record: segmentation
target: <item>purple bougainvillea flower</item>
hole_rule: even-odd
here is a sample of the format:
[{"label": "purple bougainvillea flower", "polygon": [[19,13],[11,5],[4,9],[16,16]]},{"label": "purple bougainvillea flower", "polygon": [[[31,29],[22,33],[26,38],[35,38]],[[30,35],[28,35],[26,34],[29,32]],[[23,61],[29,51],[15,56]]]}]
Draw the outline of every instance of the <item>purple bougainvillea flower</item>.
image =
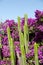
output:
[{"label": "purple bougainvillea flower", "polygon": [[38,51],[39,59],[43,59],[43,46],[39,47]]},{"label": "purple bougainvillea flower", "polygon": [[11,62],[8,60],[0,60],[0,65],[8,65],[6,64],[11,65]]},{"label": "purple bougainvillea flower", "polygon": [[0,60],[0,65],[3,65],[4,64],[3,60]]},{"label": "purple bougainvillea flower", "polygon": [[16,46],[17,46],[21,43],[19,41],[15,41],[14,44]]},{"label": "purple bougainvillea flower", "polygon": [[42,42],[43,40],[43,32],[35,32],[35,34],[34,41],[37,42]]},{"label": "purple bougainvillea flower", "polygon": [[39,60],[40,64],[42,64],[43,63],[43,59]]},{"label": "purple bougainvillea flower", "polygon": [[35,12],[35,17],[39,19],[41,15],[41,11],[37,10]]},{"label": "purple bougainvillea flower", "polygon": [[20,56],[21,52],[20,49],[17,45],[15,49],[16,53],[18,53]]},{"label": "purple bougainvillea flower", "polygon": [[41,25],[40,25],[36,28],[43,32],[43,26]]},{"label": "purple bougainvillea flower", "polygon": [[4,57],[9,57],[10,55],[9,47],[5,45],[2,47],[2,52]]},{"label": "purple bougainvillea flower", "polygon": [[33,26],[36,22],[36,20],[31,18],[28,19],[28,24],[29,26]]},{"label": "purple bougainvillea flower", "polygon": [[35,16],[37,20],[41,20],[41,17],[43,20],[43,11],[36,10],[35,12]]},{"label": "purple bougainvillea flower", "polygon": [[14,26],[14,20],[6,20],[8,26],[11,27],[13,24]]},{"label": "purple bougainvillea flower", "polygon": [[2,44],[7,45],[8,45],[8,40],[7,36],[4,36],[2,40]]},{"label": "purple bougainvillea flower", "polygon": [[29,58],[34,56],[34,49],[31,49],[29,53],[26,54],[26,57]]},{"label": "purple bougainvillea flower", "polygon": [[2,34],[0,34],[0,37],[2,37]]}]

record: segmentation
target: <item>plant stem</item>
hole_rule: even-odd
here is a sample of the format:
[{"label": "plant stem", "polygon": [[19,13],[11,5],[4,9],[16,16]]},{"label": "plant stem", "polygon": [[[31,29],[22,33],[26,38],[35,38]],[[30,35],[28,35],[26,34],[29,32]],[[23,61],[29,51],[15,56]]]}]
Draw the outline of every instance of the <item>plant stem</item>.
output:
[{"label": "plant stem", "polygon": [[28,53],[29,49],[28,48],[29,36],[28,28],[27,23],[27,18],[28,18],[26,14],[24,15],[25,19],[24,30],[24,41],[25,45],[26,55]]},{"label": "plant stem", "polygon": [[21,54],[22,60],[22,65],[26,65],[26,59],[24,46],[24,37],[22,31],[21,33],[20,22],[20,17],[18,17],[18,27],[19,33],[20,45]]},{"label": "plant stem", "polygon": [[1,36],[0,38],[0,61],[2,59],[1,56],[1,47],[2,49],[1,40]]},{"label": "plant stem", "polygon": [[15,65],[15,55],[14,50],[13,39],[11,37],[10,33],[10,29],[11,28],[7,27],[7,32],[9,44],[10,52],[11,59],[10,57],[11,61],[11,65]]},{"label": "plant stem", "polygon": [[25,53],[24,44],[24,40],[23,33],[21,33],[20,42],[21,45],[20,46],[22,57],[22,61],[23,65],[26,65],[26,58]]},{"label": "plant stem", "polygon": [[36,43],[34,44],[34,48],[35,60],[35,65],[39,65],[38,56],[38,47]]}]

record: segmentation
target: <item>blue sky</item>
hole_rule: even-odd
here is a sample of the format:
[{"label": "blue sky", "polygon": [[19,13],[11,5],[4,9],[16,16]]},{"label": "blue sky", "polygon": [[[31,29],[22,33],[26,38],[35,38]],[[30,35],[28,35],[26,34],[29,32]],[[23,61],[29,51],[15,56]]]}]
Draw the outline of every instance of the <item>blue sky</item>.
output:
[{"label": "blue sky", "polygon": [[23,17],[25,13],[27,13],[29,18],[31,17],[34,18],[34,13],[36,9],[43,11],[43,0],[0,0],[0,21],[5,21],[7,19],[15,19],[13,20],[17,21],[17,16]]}]

